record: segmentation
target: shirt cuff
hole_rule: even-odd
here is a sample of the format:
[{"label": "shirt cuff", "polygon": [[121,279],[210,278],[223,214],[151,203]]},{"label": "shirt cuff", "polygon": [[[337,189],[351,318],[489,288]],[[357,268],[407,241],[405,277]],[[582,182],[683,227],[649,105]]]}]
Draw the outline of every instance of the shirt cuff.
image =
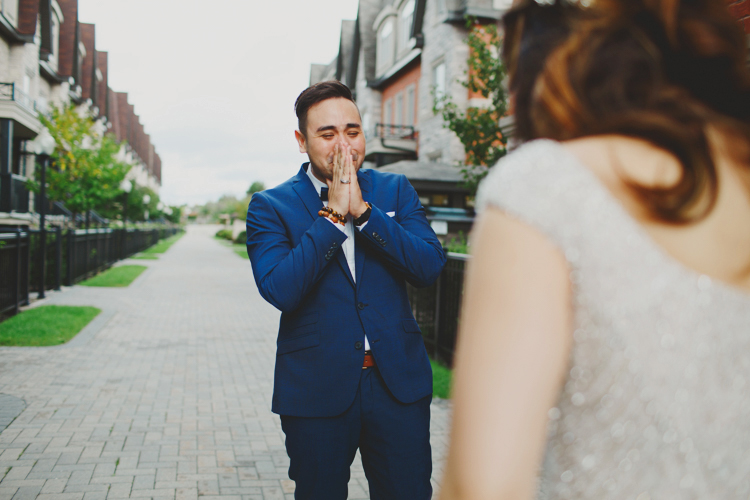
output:
[{"label": "shirt cuff", "polygon": [[366,221],[362,224],[356,227],[360,230],[361,230],[366,226],[369,221],[370,220]]},{"label": "shirt cuff", "polygon": [[328,221],[340,230],[341,232],[346,233],[345,226],[336,222],[335,222],[331,219],[327,217],[325,219]]}]

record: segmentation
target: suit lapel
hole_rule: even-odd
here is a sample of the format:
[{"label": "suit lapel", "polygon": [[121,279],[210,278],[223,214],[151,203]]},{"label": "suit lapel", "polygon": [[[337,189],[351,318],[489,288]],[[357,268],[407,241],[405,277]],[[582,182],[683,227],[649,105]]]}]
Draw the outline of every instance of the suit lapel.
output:
[{"label": "suit lapel", "polygon": [[[365,260],[364,242],[355,242],[355,259],[356,287],[358,291],[362,281],[363,271]],[[363,199],[363,200],[370,201],[371,197],[371,186],[369,176],[365,175],[361,170],[357,172],[358,180]],[[355,228],[355,235],[358,231]]]},{"label": "suit lapel", "polygon": [[323,206],[323,204],[315,188],[308,177],[306,172],[306,168],[309,168],[309,163],[304,163],[294,181],[293,186],[294,189],[304,204],[309,214],[313,220],[318,217],[318,213]]}]

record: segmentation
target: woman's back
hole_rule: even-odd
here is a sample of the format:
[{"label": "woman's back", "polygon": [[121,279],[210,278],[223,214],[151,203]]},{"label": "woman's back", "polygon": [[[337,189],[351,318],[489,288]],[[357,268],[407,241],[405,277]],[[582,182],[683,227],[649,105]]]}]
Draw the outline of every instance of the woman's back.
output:
[{"label": "woman's back", "polygon": [[655,219],[634,196],[624,181],[628,180],[642,186],[655,187],[671,187],[681,175],[681,165],[674,156],[643,141],[620,136],[589,137],[566,142],[563,146],[593,173],[660,247],[687,267],[717,280],[742,289],[750,295],[750,165],[743,165],[727,153],[747,148],[743,144],[734,142],[715,132],[711,135],[718,180],[715,206],[706,217],[688,224],[671,224]]},{"label": "woman's back", "polygon": [[[628,212],[606,184],[607,170],[592,173],[578,157],[590,160],[589,152],[613,145],[605,138],[598,143],[562,145],[551,141],[534,141],[501,161],[483,185],[478,199],[481,207],[494,207],[540,232],[564,255],[571,273],[573,314],[571,355],[556,407],[549,412],[548,438],[542,476],[543,498],[637,498],[641,493],[651,498],[728,498],[750,493],[750,398],[748,392],[750,378],[750,293],[691,269],[664,251],[670,247],[681,249],[683,235],[642,226]],[[725,253],[748,256],[746,246]],[[699,264],[710,268],[714,256],[707,255]],[[718,231],[711,221],[706,220],[708,231]],[[688,236],[700,245],[701,234]]]}]

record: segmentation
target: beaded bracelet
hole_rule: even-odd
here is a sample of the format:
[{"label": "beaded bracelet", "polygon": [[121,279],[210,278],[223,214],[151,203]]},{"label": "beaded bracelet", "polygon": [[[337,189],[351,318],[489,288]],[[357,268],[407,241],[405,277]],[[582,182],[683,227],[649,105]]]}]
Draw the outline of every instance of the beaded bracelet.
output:
[{"label": "beaded bracelet", "polygon": [[323,207],[318,213],[319,215],[327,218],[338,224],[345,225],[346,220],[345,216],[338,213],[329,207]]}]

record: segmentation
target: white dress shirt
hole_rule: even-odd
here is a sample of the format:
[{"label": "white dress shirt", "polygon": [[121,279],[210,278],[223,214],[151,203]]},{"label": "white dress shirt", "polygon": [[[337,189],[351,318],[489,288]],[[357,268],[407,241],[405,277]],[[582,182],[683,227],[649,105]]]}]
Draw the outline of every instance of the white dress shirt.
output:
[{"label": "white dress shirt", "polygon": [[[344,233],[347,238],[342,244],[342,250],[346,259],[352,278],[356,284],[355,257],[355,249],[354,226],[351,215],[347,214],[345,226],[334,222],[330,219],[326,219]],[[312,165],[308,165],[307,174],[316,190],[319,197],[322,189],[328,185],[315,177],[312,171]],[[369,341],[365,335],[365,350],[370,350]],[[328,207],[328,201],[323,201],[324,206]],[[361,228],[365,226],[366,222],[359,227]]]}]

